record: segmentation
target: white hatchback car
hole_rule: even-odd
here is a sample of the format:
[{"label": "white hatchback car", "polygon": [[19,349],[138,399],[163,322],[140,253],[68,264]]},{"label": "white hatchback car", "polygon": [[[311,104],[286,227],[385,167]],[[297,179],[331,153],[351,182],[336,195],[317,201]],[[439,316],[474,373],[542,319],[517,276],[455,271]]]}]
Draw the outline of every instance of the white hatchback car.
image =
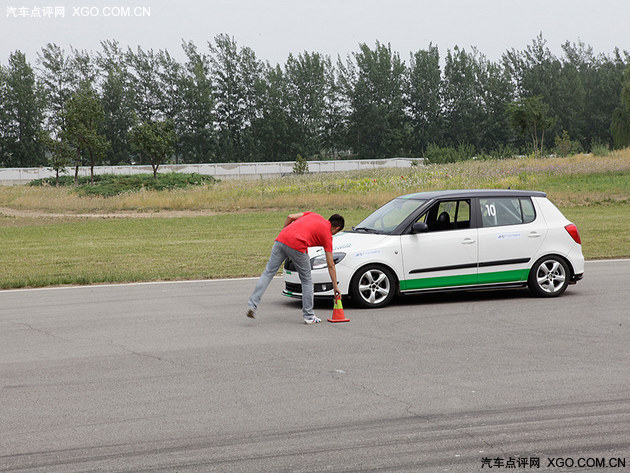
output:
[{"label": "white hatchback car", "polygon": [[[545,192],[507,190],[454,190],[416,193],[398,197],[381,207],[352,229],[333,236],[333,250],[339,288],[343,295],[349,295],[362,307],[375,308],[387,305],[396,295],[432,291],[528,286],[533,293],[545,297],[558,296],[584,276],[584,261],[578,229],[546,197]],[[323,248],[309,248],[315,296],[333,297],[333,293]],[[301,283],[291,261],[287,260],[284,266],[285,296],[301,298]]]}]

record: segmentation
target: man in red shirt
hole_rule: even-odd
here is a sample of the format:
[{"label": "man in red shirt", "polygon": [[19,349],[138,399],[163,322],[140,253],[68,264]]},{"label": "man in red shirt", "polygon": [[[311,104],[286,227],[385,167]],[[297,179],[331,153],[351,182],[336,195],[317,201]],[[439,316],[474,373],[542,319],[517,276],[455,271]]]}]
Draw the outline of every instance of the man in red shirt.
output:
[{"label": "man in red shirt", "polygon": [[313,310],[314,298],[310,261],[307,251],[309,247],[322,246],[325,251],[328,269],[332,282],[335,295],[340,295],[332,252],[332,236],[342,230],[345,224],[344,218],[340,215],[334,214],[327,220],[320,215],[310,212],[289,214],[285,222],[284,227],[276,239],[272,249],[270,257],[265,270],[260,277],[248,303],[249,307],[246,312],[247,317],[253,318],[264,293],[283,262],[288,258],[292,260],[298,271],[302,288],[302,310],[305,324],[318,323],[322,320],[316,317]]}]

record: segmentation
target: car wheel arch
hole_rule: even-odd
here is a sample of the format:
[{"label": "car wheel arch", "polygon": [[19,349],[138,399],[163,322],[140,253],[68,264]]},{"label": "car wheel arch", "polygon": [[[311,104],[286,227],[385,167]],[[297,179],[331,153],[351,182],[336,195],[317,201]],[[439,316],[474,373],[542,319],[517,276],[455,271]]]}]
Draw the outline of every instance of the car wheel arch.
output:
[{"label": "car wheel arch", "polygon": [[[528,287],[532,293],[538,296],[549,297],[556,297],[564,293],[570,282],[574,276],[574,269],[570,261],[565,256],[555,253],[549,253],[537,258],[531,267],[529,273],[527,280]],[[535,282],[536,274],[541,265],[550,260],[556,260],[560,262],[565,266],[567,270],[564,276],[565,280],[560,289],[545,290],[540,282],[541,281]],[[554,283],[544,282],[548,284],[548,287]]]},{"label": "car wheel arch", "polygon": [[392,288],[393,296],[389,299],[388,304],[391,300],[391,298],[398,296],[400,293],[400,280],[395,270],[390,266],[384,263],[378,262],[369,262],[357,268],[354,272],[350,280],[348,288],[348,293],[354,300],[353,290],[359,278],[362,277],[369,268],[385,270],[392,276]]},{"label": "car wheel arch", "polygon": [[548,258],[554,257],[562,260],[568,267],[570,272],[569,276],[572,278],[575,276],[575,270],[571,262],[567,257],[562,255],[558,253],[547,253],[547,254],[540,256],[536,259],[530,268],[530,270],[542,260]]}]

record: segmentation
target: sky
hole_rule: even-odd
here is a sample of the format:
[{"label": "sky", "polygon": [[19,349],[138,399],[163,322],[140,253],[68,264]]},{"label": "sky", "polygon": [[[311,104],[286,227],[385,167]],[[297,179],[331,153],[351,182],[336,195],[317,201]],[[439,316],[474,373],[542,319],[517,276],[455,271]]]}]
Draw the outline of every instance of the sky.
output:
[{"label": "sky", "polygon": [[233,36],[238,45],[252,48],[260,60],[283,64],[289,53],[297,54],[304,51],[323,53],[336,59],[339,54],[342,58],[358,50],[360,42],[373,46],[377,40],[392,47],[406,61],[412,52],[427,48],[431,44],[438,46],[442,57],[456,46],[469,50],[474,46],[490,60],[497,61],[509,49],[523,50],[541,33],[554,54],[562,56],[561,45],[567,41],[574,43],[581,41],[593,47],[595,53],[612,54],[615,47],[630,52],[630,0],[377,0],[87,0],[3,0],[3,9],[0,13],[0,63],[6,64],[10,54],[18,49],[25,53],[29,62],[36,63],[38,51],[48,43],[55,43],[65,49],[100,50],[100,40],[117,40],[121,45],[155,50],[166,49],[177,59],[183,60],[182,40],[192,40],[202,52],[207,50],[207,43],[221,32]]}]

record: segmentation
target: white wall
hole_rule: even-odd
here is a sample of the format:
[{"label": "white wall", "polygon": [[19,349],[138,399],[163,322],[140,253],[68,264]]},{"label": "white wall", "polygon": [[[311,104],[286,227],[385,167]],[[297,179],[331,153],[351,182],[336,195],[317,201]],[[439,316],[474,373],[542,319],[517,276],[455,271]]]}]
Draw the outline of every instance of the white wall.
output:
[{"label": "white wall", "polygon": [[[219,179],[257,179],[267,177],[274,177],[292,174],[294,162],[272,162],[270,163],[229,163],[207,164],[163,165],[159,166],[158,173],[176,172],[185,173],[196,173],[206,175],[211,175]],[[368,160],[318,161],[308,161],[309,173],[334,172],[387,168],[409,168],[414,160],[406,158],[393,158],[391,159]],[[11,185],[28,184],[31,180],[54,177],[55,173],[49,168],[0,168],[0,185]],[[152,173],[151,165],[145,166],[98,166],[94,168],[95,174],[108,174],[125,175],[147,173]],[[79,167],[79,176],[90,176],[90,167]],[[68,167],[66,175],[74,176],[74,167]],[[420,164],[423,160],[416,160]]]}]

